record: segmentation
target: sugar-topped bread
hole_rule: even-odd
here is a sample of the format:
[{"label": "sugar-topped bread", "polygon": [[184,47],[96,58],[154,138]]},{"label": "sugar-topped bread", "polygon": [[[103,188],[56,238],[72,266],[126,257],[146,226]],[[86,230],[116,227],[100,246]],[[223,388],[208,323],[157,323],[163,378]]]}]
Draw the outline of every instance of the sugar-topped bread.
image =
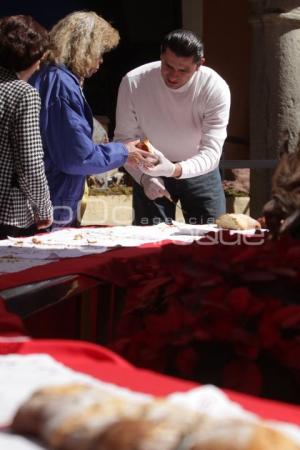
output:
[{"label": "sugar-topped bread", "polygon": [[258,229],[262,228],[261,227],[260,223],[255,219],[245,214],[233,213],[228,213],[220,216],[216,219],[216,223],[219,228],[237,230]]},{"label": "sugar-topped bread", "polygon": [[156,398],[138,402],[96,387],[80,384],[71,384],[40,389],[22,404],[16,413],[12,425],[12,431],[20,433],[31,434],[39,438],[52,450],[300,450],[299,446],[282,433],[271,428],[262,420],[250,420],[231,418],[214,418],[202,412],[195,411],[181,405],[179,406],[163,398]]}]

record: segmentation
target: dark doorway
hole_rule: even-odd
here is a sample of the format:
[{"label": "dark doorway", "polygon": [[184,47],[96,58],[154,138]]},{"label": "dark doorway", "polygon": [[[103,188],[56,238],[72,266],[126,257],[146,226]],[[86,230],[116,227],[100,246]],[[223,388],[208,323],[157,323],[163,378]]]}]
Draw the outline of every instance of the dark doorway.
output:
[{"label": "dark doorway", "polygon": [[113,131],[117,93],[119,84],[126,72],[142,64],[159,59],[159,49],[161,40],[164,35],[173,29],[181,27],[181,0],[153,0],[148,2],[139,0],[52,0],[48,3],[35,0],[28,0],[24,3],[17,0],[2,0],[0,12],[1,16],[17,14],[29,14],[49,29],[61,18],[72,11],[81,10],[93,10],[111,22],[113,26],[119,30],[121,38],[119,46],[111,52],[104,56],[104,63],[99,72],[85,82],[84,90],[88,101],[92,108],[94,114],[107,116],[110,120],[110,138]]},{"label": "dark doorway", "polygon": [[100,71],[85,83],[85,92],[88,100],[95,114],[106,115],[110,118],[110,136],[112,136],[118,87],[122,77],[130,70],[140,65],[159,59],[160,43],[163,36],[173,29],[181,27],[181,0],[156,0],[147,2],[138,0],[106,0],[102,1],[90,0],[90,7],[112,23],[119,30],[121,38],[119,46],[111,52],[104,56],[104,63]]}]

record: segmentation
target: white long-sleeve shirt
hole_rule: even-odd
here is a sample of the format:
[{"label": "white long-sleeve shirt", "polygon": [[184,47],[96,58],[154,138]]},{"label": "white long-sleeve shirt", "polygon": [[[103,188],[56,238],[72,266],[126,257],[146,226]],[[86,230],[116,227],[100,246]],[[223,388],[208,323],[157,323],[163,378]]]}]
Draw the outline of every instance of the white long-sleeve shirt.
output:
[{"label": "white long-sleeve shirt", "polygon": [[122,79],[119,89],[116,116],[115,140],[126,142],[131,139],[146,138],[169,159],[174,162],[181,162],[182,174],[180,178],[188,178],[207,173],[213,170],[218,166],[222,151],[223,144],[226,137],[226,130],[229,118],[230,102],[230,92],[227,83],[213,70],[205,66],[201,66],[184,86],[177,89],[172,89],[166,86],[161,74],[161,62],[157,61],[139,67],[131,71]]}]

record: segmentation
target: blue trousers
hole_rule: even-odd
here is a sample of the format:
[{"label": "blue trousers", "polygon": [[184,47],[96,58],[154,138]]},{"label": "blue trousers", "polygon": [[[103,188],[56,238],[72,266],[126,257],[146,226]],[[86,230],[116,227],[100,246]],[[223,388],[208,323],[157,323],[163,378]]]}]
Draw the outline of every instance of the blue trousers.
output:
[{"label": "blue trousers", "polygon": [[[200,224],[213,223],[218,216],[226,212],[225,196],[222,185],[219,169],[216,169],[208,174],[186,179],[164,178],[164,183],[174,202],[180,201],[184,218],[186,223],[195,224]],[[148,199],[141,186],[134,182],[133,189],[133,208],[134,212],[133,225],[154,225],[161,222],[169,223],[175,219],[176,207],[173,203],[164,197],[153,201]]]}]

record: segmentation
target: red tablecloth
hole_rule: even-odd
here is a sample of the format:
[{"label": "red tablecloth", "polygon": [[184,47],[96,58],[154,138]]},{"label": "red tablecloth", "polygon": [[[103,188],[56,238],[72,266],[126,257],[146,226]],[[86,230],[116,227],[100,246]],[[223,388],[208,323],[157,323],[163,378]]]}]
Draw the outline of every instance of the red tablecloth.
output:
[{"label": "red tablecloth", "polygon": [[[166,242],[141,248],[125,248],[115,249],[104,254],[87,256],[65,260],[45,266],[31,269],[21,272],[0,277],[0,289],[3,289],[27,283],[64,275],[81,273],[100,279],[108,280],[115,283],[115,279],[126,276],[127,272],[127,262],[132,263],[131,269],[137,268],[142,260],[159,258],[163,247],[167,250],[171,248]],[[170,382],[172,378],[156,375],[147,371],[128,368],[121,374],[118,370],[115,375],[116,367],[110,363],[106,362],[110,367],[105,368],[102,362],[101,376],[105,377],[106,371],[110,381],[118,383],[128,382],[133,389],[160,394],[168,393],[173,390],[183,390],[195,385],[191,383],[183,384],[178,380]],[[278,418],[282,420],[290,420],[300,424],[299,408],[295,406],[282,407],[276,408],[277,403],[260,400],[238,394],[231,393],[232,398],[242,400],[249,409],[257,412],[266,417]],[[288,246],[282,241],[276,244],[277,251],[275,261],[279,260],[283,267],[299,268],[300,245],[296,249],[294,243]],[[291,275],[280,267],[281,272],[274,272],[279,273],[282,286],[285,287],[286,277],[290,275],[289,283],[294,282],[295,289],[292,289],[292,293],[297,292],[298,278]],[[271,251],[273,247],[269,243],[267,257],[261,263],[264,268],[269,269]],[[73,336],[59,335],[60,338],[73,339]],[[299,342],[295,338],[290,344],[297,346]],[[174,383],[179,383],[182,387],[172,387]],[[290,250],[289,255],[284,257],[287,248]],[[163,391],[164,381],[166,380],[165,388],[167,392]],[[49,333],[43,337],[55,336]],[[294,357],[293,364],[299,360]],[[251,246],[248,248],[247,253],[251,252]],[[252,252],[261,255],[261,247],[259,252]],[[257,261],[252,257],[253,264]],[[284,340],[290,337],[284,335]],[[93,368],[98,373],[98,367]],[[272,374],[270,374],[270,383],[272,380]],[[139,267],[141,273],[144,274],[143,270]],[[291,317],[296,320],[298,316]],[[128,380],[126,374],[129,370]],[[106,271],[110,276],[105,276]],[[155,383],[159,384],[157,389]],[[240,253],[238,248],[236,253]]]},{"label": "red tablecloth", "polygon": [[[126,387],[135,391],[157,395],[166,395],[178,391],[183,392],[197,386],[197,384],[170,377],[157,374],[147,370],[137,369],[118,356],[103,347],[84,342],[55,340],[30,340],[25,342],[13,343],[5,342],[0,342],[0,353],[4,354],[13,353],[21,354],[44,353],[50,355],[58,361],[74,370],[82,372],[93,376],[103,381],[110,382],[123,387]],[[279,420],[294,423],[300,425],[300,407],[295,406],[273,401],[269,401],[237,393],[226,391],[230,399],[239,403],[246,409],[268,419]]]},{"label": "red tablecloth", "polygon": [[22,321],[17,315],[9,313],[6,308],[5,305],[4,301],[0,298],[0,337],[3,336],[16,336],[25,335],[26,333]]},{"label": "red tablecloth", "polygon": [[[13,273],[9,273],[4,275],[0,275],[0,291],[24,285],[68,275],[83,275],[99,281],[106,281],[104,273],[106,267],[114,265],[114,261],[124,261],[147,257],[152,255],[159,256],[163,246],[170,244],[170,241],[162,241],[154,244],[146,244],[140,247],[116,248],[110,250],[104,253],[72,258],[66,258],[59,261]],[[23,333],[40,338],[46,338],[50,337],[66,339],[71,339],[78,338],[77,327],[76,321],[78,320],[77,313],[78,307],[72,302],[68,301],[59,304],[52,308],[43,309],[33,316],[27,318],[24,322],[24,327],[17,318],[11,320],[19,322],[19,328],[23,330]],[[58,326],[60,322],[57,317],[68,317],[68,322],[61,326]],[[3,327],[1,323],[1,313],[0,316],[0,334]]]},{"label": "red tablecloth", "polygon": [[[183,392],[197,386],[197,384],[134,367],[122,358],[104,347],[86,342],[65,340],[27,340],[22,329],[22,325],[18,318],[8,312],[0,298],[0,354],[15,353],[19,354],[46,353],[70,368],[90,375],[102,380],[138,391],[155,395],[165,395],[177,391]],[[230,399],[239,403],[246,409],[268,419],[281,420],[293,423],[300,424],[300,407],[283,403],[261,399],[238,393],[226,391]]]}]

